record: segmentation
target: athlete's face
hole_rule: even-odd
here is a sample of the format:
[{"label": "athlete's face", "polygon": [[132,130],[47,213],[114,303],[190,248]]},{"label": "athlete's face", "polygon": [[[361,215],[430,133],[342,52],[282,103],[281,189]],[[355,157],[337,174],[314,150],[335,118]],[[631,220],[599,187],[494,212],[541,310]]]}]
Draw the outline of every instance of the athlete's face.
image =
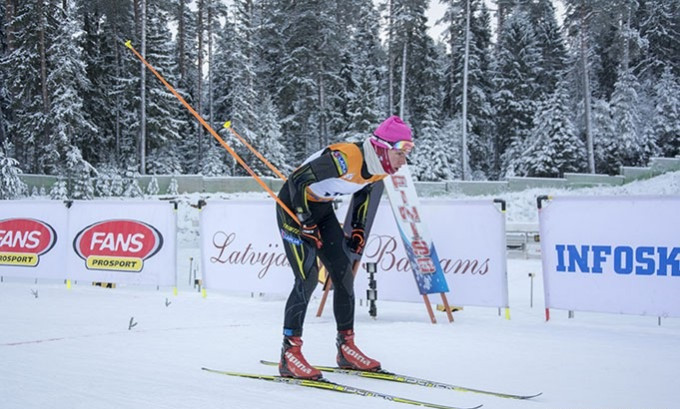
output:
[{"label": "athlete's face", "polygon": [[388,150],[388,155],[391,165],[395,172],[399,170],[399,168],[406,164],[406,154],[404,151],[395,149]]}]

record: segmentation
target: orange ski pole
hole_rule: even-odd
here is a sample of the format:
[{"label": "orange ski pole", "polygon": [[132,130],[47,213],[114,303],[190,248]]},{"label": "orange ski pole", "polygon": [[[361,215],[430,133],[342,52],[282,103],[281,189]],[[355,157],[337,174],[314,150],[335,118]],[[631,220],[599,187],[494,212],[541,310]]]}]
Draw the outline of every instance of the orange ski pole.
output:
[{"label": "orange ski pole", "polygon": [[282,180],[285,182],[287,179],[282,173],[261,154],[231,127],[231,121],[227,121],[223,126],[227,129],[242,143],[254,154],[271,170]]},{"label": "orange ski pole", "polygon": [[137,57],[172,93],[192,114],[210,133],[234,158],[277,202],[290,216],[300,224],[297,217],[260,178],[245,162],[216,132],[184,99],[144,58],[132,45],[129,39],[125,44]]}]

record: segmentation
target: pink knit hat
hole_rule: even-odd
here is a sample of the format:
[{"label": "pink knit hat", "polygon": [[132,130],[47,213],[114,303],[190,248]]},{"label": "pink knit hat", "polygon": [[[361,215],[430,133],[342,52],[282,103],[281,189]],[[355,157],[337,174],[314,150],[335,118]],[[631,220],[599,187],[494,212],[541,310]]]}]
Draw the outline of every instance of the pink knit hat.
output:
[{"label": "pink knit hat", "polygon": [[391,116],[380,124],[370,139],[372,145],[380,161],[383,168],[387,174],[394,174],[396,171],[392,166],[389,159],[388,151],[394,149],[403,151],[408,154],[413,147],[412,134],[411,129],[397,116]]},{"label": "pink knit hat", "polygon": [[391,144],[393,144],[399,141],[412,141],[412,132],[408,125],[399,117],[395,115],[390,117],[381,123],[373,133],[381,140],[389,143],[390,145],[385,147],[392,148]]}]

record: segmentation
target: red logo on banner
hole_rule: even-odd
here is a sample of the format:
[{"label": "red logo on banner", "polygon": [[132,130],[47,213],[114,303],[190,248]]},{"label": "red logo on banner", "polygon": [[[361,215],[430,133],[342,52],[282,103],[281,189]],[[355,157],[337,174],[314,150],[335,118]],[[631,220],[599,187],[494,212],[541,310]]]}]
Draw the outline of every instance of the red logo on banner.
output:
[{"label": "red logo on banner", "polygon": [[39,261],[39,256],[47,252],[55,245],[57,237],[55,230],[49,224],[35,219],[16,218],[10,219],[0,220],[0,265],[21,266],[27,266],[32,267],[37,265]]},{"label": "red logo on banner", "polygon": [[79,232],[74,241],[74,249],[79,256],[85,260],[88,269],[139,272],[143,266],[143,261],[155,255],[161,248],[163,244],[163,238],[159,231],[152,226],[145,223],[133,220],[108,220],[91,225]]}]

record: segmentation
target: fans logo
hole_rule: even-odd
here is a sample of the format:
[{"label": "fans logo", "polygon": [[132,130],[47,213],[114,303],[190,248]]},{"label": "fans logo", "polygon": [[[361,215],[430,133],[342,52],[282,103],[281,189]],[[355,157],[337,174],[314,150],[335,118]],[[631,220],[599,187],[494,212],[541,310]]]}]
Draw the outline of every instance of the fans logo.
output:
[{"label": "fans logo", "polygon": [[40,256],[46,253],[52,249],[56,243],[57,237],[55,230],[48,224],[39,220],[29,219],[18,218],[10,219],[0,220],[0,265],[34,267],[38,265]]},{"label": "fans logo", "polygon": [[88,226],[77,234],[73,243],[74,249],[79,256],[86,261],[87,268],[91,270],[101,270],[135,272],[141,272],[145,260],[155,255],[161,248],[163,244],[163,238],[159,231],[148,224],[133,220],[108,220]]}]

